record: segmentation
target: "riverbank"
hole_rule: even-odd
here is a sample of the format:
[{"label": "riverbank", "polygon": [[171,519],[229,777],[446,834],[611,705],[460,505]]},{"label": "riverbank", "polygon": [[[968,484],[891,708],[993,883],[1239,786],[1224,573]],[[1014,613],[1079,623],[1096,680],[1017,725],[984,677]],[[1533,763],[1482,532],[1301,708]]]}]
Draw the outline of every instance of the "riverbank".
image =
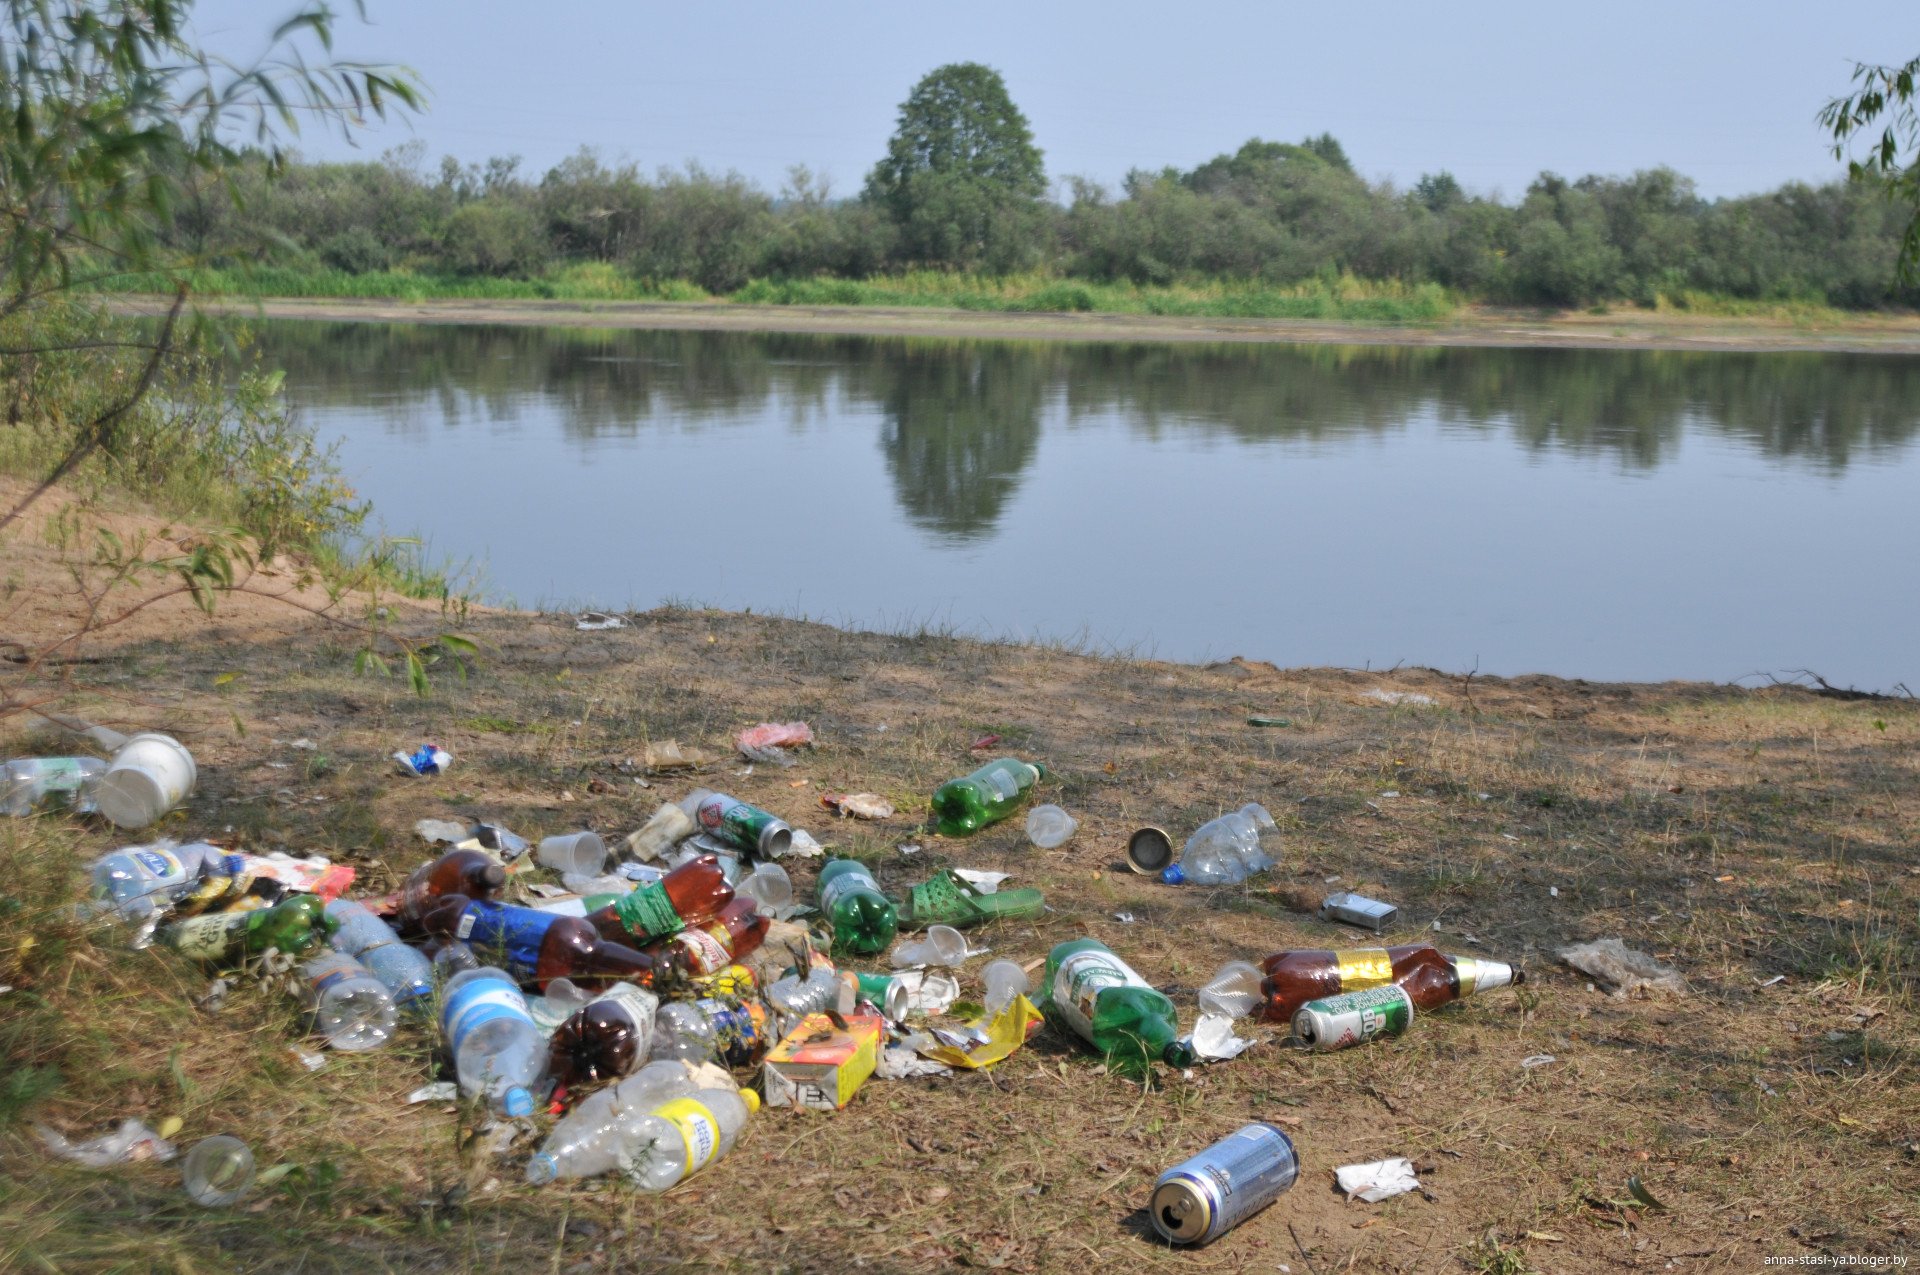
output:
[{"label": "riverbank", "polygon": [[[1280,342],[1452,346],[1920,354],[1920,316],[1881,314],[1833,319],[1825,317],[1723,316],[1631,309],[1603,313],[1557,313],[1470,306],[1438,322],[1382,324],[1320,320],[1220,318],[1088,313],[1024,313],[909,307],[745,305],[723,301],[586,301],[305,298],[251,298],[201,297],[198,303],[213,313],[340,322],[539,325],[946,338],[1150,342]],[[128,297],[113,303],[122,314],[159,314],[166,308],[159,298]]]},{"label": "riverbank", "polygon": [[[635,1272],[681,1262],[725,1270],[1188,1269],[1193,1259],[1153,1243],[1143,1210],[1155,1174],[1250,1118],[1284,1124],[1305,1165],[1294,1191],[1206,1252],[1223,1268],[1581,1271],[1617,1264],[1750,1270],[1764,1258],[1911,1254],[1920,1096],[1913,1074],[1920,715],[1910,701],[1845,700],[1794,688],[1658,685],[1116,660],[916,632],[859,633],[777,618],[669,608],[626,616],[623,629],[580,633],[571,615],[475,611],[463,628],[483,645],[474,675],[412,698],[402,682],[354,676],[353,651],[310,625],[275,631],[196,616],[94,647],[63,708],[185,739],[200,760],[200,786],[165,835],[331,855],[379,893],[429,854],[410,830],[418,818],[488,818],[529,836],[585,826],[622,833],[697,784],[724,789],[806,827],[899,893],[946,866],[1000,870],[1048,895],[1044,920],[974,931],[974,943],[1026,963],[1067,938],[1100,937],[1194,1017],[1192,992],[1223,960],[1376,941],[1317,919],[1320,897],[1347,888],[1397,903],[1401,915],[1383,938],[1523,964],[1529,981],[1420,1018],[1404,1037],[1326,1056],[1283,1048],[1272,1028],[1240,1059],[1138,1086],[1104,1074],[1072,1039],[1049,1027],[991,1075],[870,1083],[836,1116],[763,1112],[726,1159],[666,1196],[638,1197],[603,1180],[541,1190],[520,1185],[529,1138],[488,1156],[457,1107],[405,1103],[434,1067],[424,1034],[308,1072],[289,1060],[298,1029],[285,1002],[244,989],[217,1016],[191,1008],[206,978],[62,919],[84,860],[126,839],[95,825],[0,820],[0,870],[15,918],[0,945],[12,1122],[0,1138],[0,1267],[362,1270],[372,1267]],[[187,1205],[171,1165],[90,1172],[46,1159],[27,1121],[90,1137],[128,1116],[183,1119],[180,1141],[230,1131],[290,1174],[231,1212]],[[1128,832],[1150,822],[1176,834],[1252,799],[1274,812],[1286,844],[1280,868],[1232,890],[1168,888],[1124,868]],[[1055,774],[1043,792],[1082,821],[1065,847],[1040,852],[1008,825],[960,842],[929,835],[927,794],[992,751],[1043,760]],[[1615,936],[1680,968],[1685,997],[1613,1000],[1553,957],[1568,942]],[[1346,1204],[1331,1187],[1332,1167],[1399,1154],[1417,1161],[1424,1190],[1381,1205]],[[746,765],[728,750],[741,725],[800,718],[820,740],[792,769]],[[667,738],[721,758],[694,772],[644,774],[630,760]],[[431,781],[397,776],[386,754],[429,739],[454,753],[453,768]],[[820,795],[880,791],[900,812],[880,824],[835,821]],[[66,746],[16,719],[0,726],[6,756]],[[421,613],[396,622],[421,638],[445,622]],[[797,864],[796,892],[811,898],[814,866]],[[1667,1209],[1636,1203],[1629,1176]]]}]

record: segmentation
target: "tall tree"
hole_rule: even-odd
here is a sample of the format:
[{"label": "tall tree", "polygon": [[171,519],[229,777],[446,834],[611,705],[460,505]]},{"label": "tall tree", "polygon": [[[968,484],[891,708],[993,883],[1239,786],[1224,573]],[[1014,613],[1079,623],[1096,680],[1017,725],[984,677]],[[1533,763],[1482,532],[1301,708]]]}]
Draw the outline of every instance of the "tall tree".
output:
[{"label": "tall tree", "polygon": [[1920,116],[1916,109],[1915,82],[1920,76],[1920,56],[1899,66],[1856,64],[1853,78],[1854,92],[1828,102],[1819,115],[1820,122],[1831,131],[1835,158],[1848,158],[1852,140],[1879,125],[1881,131],[1863,158],[1849,159],[1849,175],[1855,180],[1882,181],[1889,198],[1913,209],[1903,236],[1899,265],[1901,282],[1909,284],[1920,282]]},{"label": "tall tree", "polygon": [[1045,218],[1041,203],[1046,187],[1041,151],[1034,145],[1028,121],[1012,100],[1000,73],[976,62],[942,66],[921,79],[903,105],[887,153],[869,175],[864,198],[885,208],[902,232],[902,249],[909,258],[934,265],[1005,270],[1025,264],[1037,249]]}]

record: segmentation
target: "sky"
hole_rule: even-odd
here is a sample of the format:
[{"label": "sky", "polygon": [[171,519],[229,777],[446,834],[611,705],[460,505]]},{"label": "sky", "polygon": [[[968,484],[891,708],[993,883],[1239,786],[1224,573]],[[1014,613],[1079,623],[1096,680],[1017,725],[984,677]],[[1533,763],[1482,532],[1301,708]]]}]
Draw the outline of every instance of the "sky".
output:
[{"label": "sky", "polygon": [[[345,11],[336,54],[409,65],[425,79],[431,110],[413,121],[373,126],[354,148],[322,135],[301,138],[309,158],[370,158],[417,137],[432,159],[518,155],[534,177],[585,143],[607,160],[736,171],[774,191],[794,163],[829,175],[836,195],[854,195],[883,151],[900,103],[920,76],[944,62],[982,61],[1000,70],[1030,122],[1052,178],[1081,175],[1114,187],[1130,168],[1190,167],[1253,136],[1289,141],[1331,131],[1366,177],[1410,185],[1423,173],[1447,169],[1472,191],[1515,199],[1539,172],[1623,174],[1664,164],[1692,177],[1709,198],[1840,175],[1813,117],[1828,98],[1845,91],[1854,61],[1901,62],[1920,52],[1920,7],[1907,0],[1860,0],[1831,8],[1798,0],[1422,3],[1301,4],[1286,0],[1096,0],[831,0],[697,4],[651,0],[367,0],[368,23],[353,16],[352,0],[334,0]],[[195,23],[209,49],[236,60],[256,56],[276,18],[294,7],[271,0],[200,0]]]}]

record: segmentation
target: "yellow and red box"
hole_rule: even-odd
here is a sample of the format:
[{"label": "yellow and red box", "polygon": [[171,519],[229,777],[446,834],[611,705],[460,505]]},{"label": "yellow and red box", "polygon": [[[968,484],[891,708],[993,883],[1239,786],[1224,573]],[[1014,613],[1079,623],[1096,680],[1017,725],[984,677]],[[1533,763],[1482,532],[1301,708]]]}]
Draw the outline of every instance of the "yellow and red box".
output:
[{"label": "yellow and red box", "polygon": [[764,1061],[762,1076],[763,1091],[767,1105],[835,1110],[844,1107],[875,1070],[886,1029],[884,1020],[876,1015],[849,1015],[841,1018],[844,1029],[826,1014],[811,1015],[777,1044]]}]

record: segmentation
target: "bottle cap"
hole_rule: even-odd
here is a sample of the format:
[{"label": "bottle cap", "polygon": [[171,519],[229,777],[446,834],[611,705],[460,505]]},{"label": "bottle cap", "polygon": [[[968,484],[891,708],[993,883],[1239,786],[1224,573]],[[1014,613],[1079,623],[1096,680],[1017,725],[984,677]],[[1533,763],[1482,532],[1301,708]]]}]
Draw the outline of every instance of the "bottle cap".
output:
[{"label": "bottle cap", "polygon": [[1144,827],[1134,832],[1129,839],[1127,850],[1127,861],[1133,872],[1143,875],[1155,875],[1173,861],[1173,847],[1169,835],[1163,830],[1156,827]]},{"label": "bottle cap", "polygon": [[760,1096],[758,1092],[751,1088],[740,1090],[740,1096],[750,1114],[757,1113],[761,1106]]},{"label": "bottle cap", "polygon": [[1187,880],[1179,864],[1172,864],[1164,869],[1159,875],[1162,883],[1170,885],[1181,885]]},{"label": "bottle cap", "polygon": [[504,1099],[505,1114],[511,1117],[523,1117],[531,1115],[533,1110],[533,1101],[530,1092],[523,1087],[516,1086],[508,1090]]},{"label": "bottle cap", "polygon": [[540,1153],[533,1156],[527,1164],[526,1177],[529,1184],[542,1185],[555,1180],[558,1176],[556,1157],[546,1153]]}]

